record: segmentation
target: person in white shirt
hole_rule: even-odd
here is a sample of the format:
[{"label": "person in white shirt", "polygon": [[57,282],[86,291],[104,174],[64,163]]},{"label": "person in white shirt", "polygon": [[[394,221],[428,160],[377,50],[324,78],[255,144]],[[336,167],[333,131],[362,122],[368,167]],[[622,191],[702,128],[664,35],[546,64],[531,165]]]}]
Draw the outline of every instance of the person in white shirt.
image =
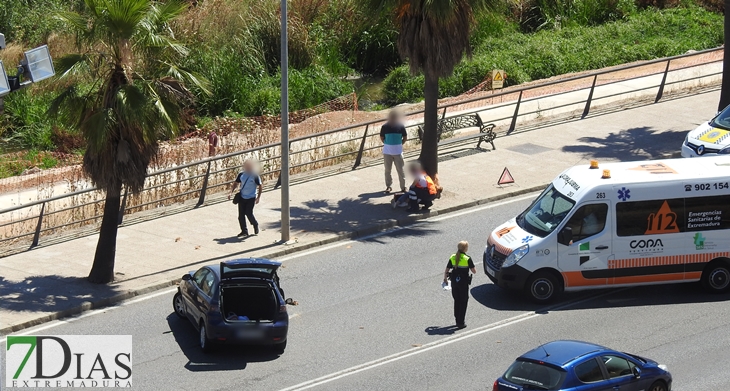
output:
[{"label": "person in white shirt", "polygon": [[238,219],[241,230],[237,237],[249,237],[249,232],[246,223],[246,218],[253,227],[255,236],[259,233],[259,225],[253,213],[254,206],[259,203],[262,190],[262,182],[260,177],[255,171],[255,163],[249,159],[244,162],[244,168],[242,172],[237,175],[228,198],[230,200],[232,195],[238,190],[240,197],[237,204],[238,208]]},{"label": "person in white shirt", "polygon": [[395,165],[399,181],[400,189],[405,193],[405,180],[403,150],[403,145],[407,140],[407,132],[402,122],[402,115],[396,109],[389,113],[387,122],[381,127],[380,134],[381,141],[383,142],[383,154],[385,170],[385,180],[386,188],[385,193],[388,194],[392,192],[392,176],[391,174],[392,166]]}]

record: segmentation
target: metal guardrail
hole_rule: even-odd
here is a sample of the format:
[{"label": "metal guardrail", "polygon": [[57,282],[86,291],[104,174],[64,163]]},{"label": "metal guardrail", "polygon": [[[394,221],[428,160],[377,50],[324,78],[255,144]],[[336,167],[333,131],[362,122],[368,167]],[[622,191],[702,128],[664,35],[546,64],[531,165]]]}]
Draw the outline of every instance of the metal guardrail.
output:
[{"label": "metal guardrail", "polygon": [[[656,89],[655,103],[662,99],[666,86],[718,75],[719,73],[707,74],[667,83],[667,76],[672,72],[710,64],[721,60],[691,64],[670,70],[672,62],[699,56],[721,50],[717,48],[618,67],[524,87],[438,106],[443,119],[449,110],[457,107],[517,94],[517,100],[458,112],[458,114],[483,113],[514,105],[514,111],[509,117],[491,118],[484,114],[479,114],[488,122],[510,121],[506,135],[516,131],[518,118],[539,114],[539,110],[524,112],[519,110],[525,103],[589,89],[586,99],[550,107],[554,110],[585,103],[581,118],[587,117],[596,101],[630,93]],[[121,225],[124,215],[136,210],[146,210],[197,198],[196,207],[202,206],[211,190],[230,185],[244,156],[256,156],[264,169],[260,175],[273,179],[279,172],[278,164],[280,156],[274,154],[280,145],[276,143],[205,159],[153,172],[148,175],[149,186],[145,186],[140,195],[132,196],[124,192],[119,219]],[[41,237],[64,229],[80,227],[100,221],[102,216],[100,204],[104,201],[102,193],[94,187],[0,210],[0,245],[18,242],[30,237],[30,248],[37,246]],[[292,165],[292,170],[301,172],[329,164],[337,164],[354,156],[353,170],[362,164],[365,156],[374,154],[381,147],[375,138],[380,133],[372,132],[384,119],[355,124],[289,140],[291,156],[310,153],[310,157]],[[663,74],[660,84],[626,90],[597,98],[593,96],[597,87],[653,76]],[[598,84],[599,77],[637,68],[648,67],[666,62],[663,71],[642,74]],[[593,79],[591,85],[525,98],[526,93],[548,87],[569,84],[577,81]],[[312,146],[312,141],[323,140],[328,136],[340,136],[333,142]],[[359,148],[351,150],[342,147],[359,141]],[[408,118],[424,114],[421,110],[407,113]],[[332,156],[328,151],[337,147],[343,148]],[[301,149],[291,148],[297,144],[303,144]],[[54,205],[65,201],[70,205]],[[407,127],[414,128],[421,124],[417,123]],[[363,132],[354,137],[352,132]],[[412,138],[408,143],[416,142]],[[317,157],[317,150],[322,157]],[[175,187],[182,191],[175,192]],[[129,199],[137,197],[134,202]]]}]

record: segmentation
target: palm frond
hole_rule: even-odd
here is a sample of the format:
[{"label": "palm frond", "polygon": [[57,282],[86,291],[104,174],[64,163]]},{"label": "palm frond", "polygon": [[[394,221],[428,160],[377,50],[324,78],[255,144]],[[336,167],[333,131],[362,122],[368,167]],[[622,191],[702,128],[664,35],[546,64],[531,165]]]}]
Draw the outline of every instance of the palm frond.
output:
[{"label": "palm frond", "polygon": [[57,73],[61,79],[73,76],[77,76],[90,75],[91,71],[91,58],[86,54],[69,54],[55,61],[54,66]]},{"label": "palm frond", "polygon": [[148,0],[107,0],[103,2],[105,6],[104,18],[105,26],[109,33],[111,38],[119,40],[130,40],[132,39],[140,24],[145,18],[148,11],[151,7],[151,2]]},{"label": "palm frond", "polygon": [[167,66],[167,70],[164,74],[168,77],[173,79],[182,81],[190,85],[195,87],[205,94],[207,95],[211,95],[210,86],[210,82],[203,77],[195,73],[169,62],[162,63]]},{"label": "palm frond", "polygon": [[66,77],[75,82],[70,76],[83,76],[85,82],[83,90],[77,86],[61,93],[50,107],[54,117],[79,130],[85,139],[87,146],[83,164],[85,171],[96,185],[109,190],[115,189],[120,183],[127,185],[132,192],[143,188],[147,167],[157,153],[159,140],[175,134],[181,126],[184,110],[192,105],[192,95],[185,84],[207,93],[209,87],[206,80],[180,66],[179,60],[189,52],[185,46],[176,41],[170,26],[171,21],[185,10],[185,5],[176,0],[84,0],[84,6],[76,13],[58,14],[76,36],[80,53],[61,58],[57,63],[58,77]]},{"label": "palm frond", "polygon": [[[113,124],[115,123],[113,114],[111,109],[105,108],[99,108],[94,111],[90,110],[86,112],[87,115],[79,125],[79,129],[87,142],[87,148],[92,152],[97,152],[103,150],[106,146],[111,138],[114,137]],[[98,180],[96,177],[91,179]]]},{"label": "palm frond", "polygon": [[117,90],[113,109],[119,123],[125,129],[138,127],[139,124],[144,122],[146,107],[149,99],[138,87],[133,84],[128,84],[121,87]]},{"label": "palm frond", "polygon": [[67,11],[60,11],[55,14],[55,18],[61,21],[68,27],[74,30],[74,32],[82,32],[88,30],[88,19],[85,17],[75,12]]}]

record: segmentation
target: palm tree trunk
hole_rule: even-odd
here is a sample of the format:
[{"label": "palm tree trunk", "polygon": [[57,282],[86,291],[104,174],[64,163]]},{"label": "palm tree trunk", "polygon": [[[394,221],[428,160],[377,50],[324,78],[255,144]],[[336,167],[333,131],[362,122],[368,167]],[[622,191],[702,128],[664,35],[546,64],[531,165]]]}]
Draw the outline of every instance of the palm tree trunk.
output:
[{"label": "palm tree trunk", "polygon": [[121,195],[121,183],[116,188],[111,191],[107,191],[101,227],[93,264],[91,271],[88,277],[89,282],[101,284],[108,283],[113,281],[118,223]]},{"label": "palm tree trunk", "polygon": [[424,123],[424,132],[419,160],[424,169],[434,180],[438,186],[438,136],[437,132],[438,112],[438,98],[439,94],[438,87],[438,77],[425,75],[425,79],[424,98],[425,102]]},{"label": "palm tree trunk", "polygon": [[727,14],[730,9],[730,0],[724,0],[724,7],[725,12],[724,23],[724,49],[723,70],[723,74],[720,99],[718,111],[722,110],[730,104],[730,47],[728,46],[730,43],[730,19]]}]

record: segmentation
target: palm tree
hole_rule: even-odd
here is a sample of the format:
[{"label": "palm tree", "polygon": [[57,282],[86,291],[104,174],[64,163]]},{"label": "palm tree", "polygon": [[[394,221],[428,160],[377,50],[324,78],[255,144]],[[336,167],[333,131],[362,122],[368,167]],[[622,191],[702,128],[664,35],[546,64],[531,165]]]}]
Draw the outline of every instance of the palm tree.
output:
[{"label": "palm tree", "polygon": [[497,0],[368,0],[371,9],[393,11],[395,18],[395,22],[399,30],[398,47],[401,57],[408,60],[411,72],[415,74],[422,73],[425,79],[424,94],[425,103],[424,122],[424,132],[421,151],[419,159],[424,168],[438,184],[438,137],[437,132],[439,88],[438,84],[439,78],[451,75],[456,65],[467,55],[471,54],[469,38],[475,21],[474,14]]},{"label": "palm tree", "polygon": [[57,71],[61,79],[65,79],[68,86],[51,104],[50,113],[62,123],[82,134],[87,144],[82,163],[84,171],[95,185],[106,192],[104,211],[94,261],[88,280],[95,283],[107,283],[113,281],[118,219],[123,185],[131,192],[139,192],[143,187],[148,167],[157,155],[159,140],[174,135],[181,124],[183,110],[192,103],[192,95],[185,85],[193,84],[205,91],[205,82],[178,66],[176,61],[186,54],[186,48],[175,41],[169,23],[187,7],[175,1],[131,0],[85,0],[78,12],[67,12],[57,15],[75,35],[78,52],[61,58],[57,63]]}]

